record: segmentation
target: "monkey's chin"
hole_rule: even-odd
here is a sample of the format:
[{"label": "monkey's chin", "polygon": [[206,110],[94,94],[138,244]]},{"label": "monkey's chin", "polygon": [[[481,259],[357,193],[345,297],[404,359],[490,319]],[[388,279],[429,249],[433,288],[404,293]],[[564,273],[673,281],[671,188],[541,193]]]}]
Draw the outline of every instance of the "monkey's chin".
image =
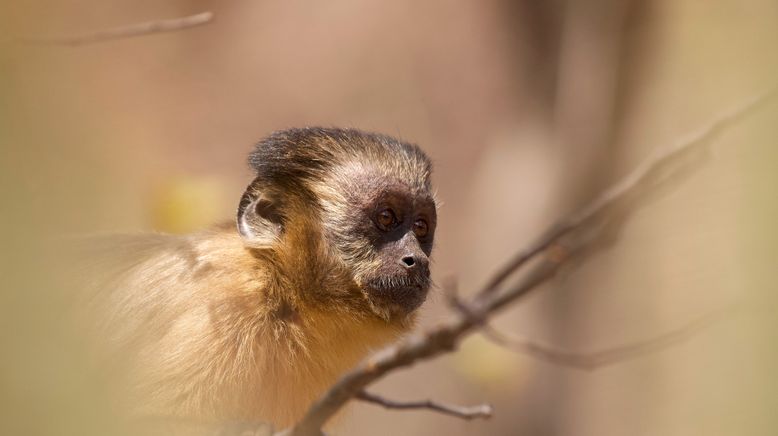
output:
[{"label": "monkey's chin", "polygon": [[396,320],[405,320],[414,314],[416,310],[425,302],[428,291],[428,286],[412,285],[396,287],[377,287],[368,285],[364,289],[367,299],[372,311],[378,316],[388,322]]}]

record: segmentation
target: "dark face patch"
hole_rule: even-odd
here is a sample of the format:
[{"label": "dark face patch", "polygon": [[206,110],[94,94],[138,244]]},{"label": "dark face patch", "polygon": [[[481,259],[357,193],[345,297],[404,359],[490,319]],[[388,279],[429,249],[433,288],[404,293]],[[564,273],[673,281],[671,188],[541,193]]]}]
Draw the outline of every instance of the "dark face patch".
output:
[{"label": "dark face patch", "polygon": [[425,300],[431,283],[429,265],[429,257],[432,250],[437,217],[435,203],[429,191],[419,192],[401,181],[364,174],[353,179],[354,185],[347,190],[347,220],[345,232],[338,232],[335,242],[341,252],[349,259],[347,263],[356,264],[356,278],[359,286],[377,315],[388,318],[407,315],[419,307]]}]

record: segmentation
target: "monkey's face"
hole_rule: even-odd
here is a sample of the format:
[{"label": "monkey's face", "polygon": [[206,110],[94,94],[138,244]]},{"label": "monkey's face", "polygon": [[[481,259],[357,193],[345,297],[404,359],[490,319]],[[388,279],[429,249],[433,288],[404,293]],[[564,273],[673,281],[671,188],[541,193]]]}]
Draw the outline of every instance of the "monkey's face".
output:
[{"label": "monkey's face", "polygon": [[352,179],[357,181],[343,198],[346,203],[339,206],[336,215],[347,219],[340,219],[329,234],[347,264],[352,266],[354,279],[373,313],[387,320],[405,317],[419,307],[425,300],[431,284],[429,264],[437,218],[435,201],[427,189],[414,188],[401,180],[368,174],[362,174]]},{"label": "monkey's face", "polygon": [[274,261],[296,285],[326,304],[341,304],[364,313],[373,314],[388,321],[403,320],[423,303],[430,286],[429,258],[432,248],[436,223],[436,205],[430,189],[431,161],[418,147],[387,136],[346,129],[312,127],[278,132],[260,142],[250,157],[250,163],[258,175],[241,198],[237,216],[237,229],[246,246],[275,253]]},{"label": "monkey's face", "polygon": [[401,189],[387,191],[372,202],[363,211],[364,216],[363,235],[370,241],[375,254],[369,270],[361,276],[361,286],[374,309],[381,315],[388,314],[392,316],[408,314],[420,306],[425,300],[430,284],[429,257],[431,253],[434,234],[436,215],[434,204],[431,199],[413,198]]}]

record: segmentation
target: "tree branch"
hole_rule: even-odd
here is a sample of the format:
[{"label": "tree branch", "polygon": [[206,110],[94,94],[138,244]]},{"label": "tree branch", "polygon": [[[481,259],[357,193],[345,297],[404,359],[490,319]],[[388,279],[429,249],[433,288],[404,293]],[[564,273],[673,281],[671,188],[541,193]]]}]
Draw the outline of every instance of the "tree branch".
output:
[{"label": "tree branch", "polygon": [[484,323],[479,331],[485,338],[498,345],[519,353],[526,354],[544,361],[577,369],[590,371],[659,351],[690,338],[701,330],[709,326],[731,312],[732,306],[706,315],[684,326],[649,339],[609,348],[589,353],[575,353],[551,347],[527,340],[509,337],[497,330],[491,325]]},{"label": "tree branch", "polygon": [[582,226],[587,222],[612,210],[614,206],[653,184],[661,183],[662,174],[672,171],[671,166],[679,164],[695,151],[714,138],[725,128],[753,111],[766,101],[773,97],[777,90],[771,89],[718,116],[706,125],[678,140],[670,146],[658,149],[623,179],[603,192],[593,201],[581,210],[553,228],[506,264],[489,280],[478,294],[485,295],[495,292],[513,273],[572,231]]},{"label": "tree branch", "polygon": [[62,45],[76,46],[107,41],[110,40],[134,37],[158,33],[177,31],[203,25],[212,21],[214,14],[209,11],[193,15],[176,18],[155,20],[106,29],[80,35],[56,37],[22,37],[16,38],[16,42],[31,44]]},{"label": "tree branch", "polygon": [[399,409],[403,410],[410,409],[427,409],[464,419],[469,420],[477,418],[491,418],[493,411],[492,405],[484,404],[473,406],[461,406],[444,404],[430,400],[417,401],[413,402],[401,402],[390,400],[374,394],[369,393],[365,391],[361,391],[354,398],[390,409]]},{"label": "tree branch", "polygon": [[[403,341],[378,352],[341,377],[320,399],[313,403],[301,422],[282,434],[293,436],[319,436],[324,424],[351,399],[357,396],[370,384],[396,368],[411,366],[415,362],[432,358],[441,354],[453,351],[461,338],[483,324],[489,315],[514,302],[550,279],[564,266],[594,248],[598,242],[610,233],[605,231],[622,225],[628,213],[635,209],[626,206],[636,206],[650,194],[657,191],[675,177],[691,170],[689,159],[727,127],[753,111],[774,94],[773,90],[747,101],[717,117],[705,126],[673,144],[660,149],[619,182],[608,189],[587,206],[564,221],[518,255],[494,276],[469,303],[462,303],[465,310],[458,311],[450,321],[425,332],[413,334]],[[503,290],[499,288],[519,269],[528,269],[519,282]]]}]

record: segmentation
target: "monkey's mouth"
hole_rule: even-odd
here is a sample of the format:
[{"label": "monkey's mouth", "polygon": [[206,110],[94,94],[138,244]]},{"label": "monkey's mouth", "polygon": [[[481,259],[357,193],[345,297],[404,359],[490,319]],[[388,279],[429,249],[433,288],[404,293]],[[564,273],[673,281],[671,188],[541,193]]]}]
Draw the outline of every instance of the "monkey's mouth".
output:
[{"label": "monkey's mouth", "polygon": [[421,275],[413,276],[383,276],[372,279],[366,283],[365,288],[370,299],[373,304],[379,306],[382,311],[388,311],[395,315],[408,314],[418,308],[426,299],[427,294],[431,284],[429,276]]}]

